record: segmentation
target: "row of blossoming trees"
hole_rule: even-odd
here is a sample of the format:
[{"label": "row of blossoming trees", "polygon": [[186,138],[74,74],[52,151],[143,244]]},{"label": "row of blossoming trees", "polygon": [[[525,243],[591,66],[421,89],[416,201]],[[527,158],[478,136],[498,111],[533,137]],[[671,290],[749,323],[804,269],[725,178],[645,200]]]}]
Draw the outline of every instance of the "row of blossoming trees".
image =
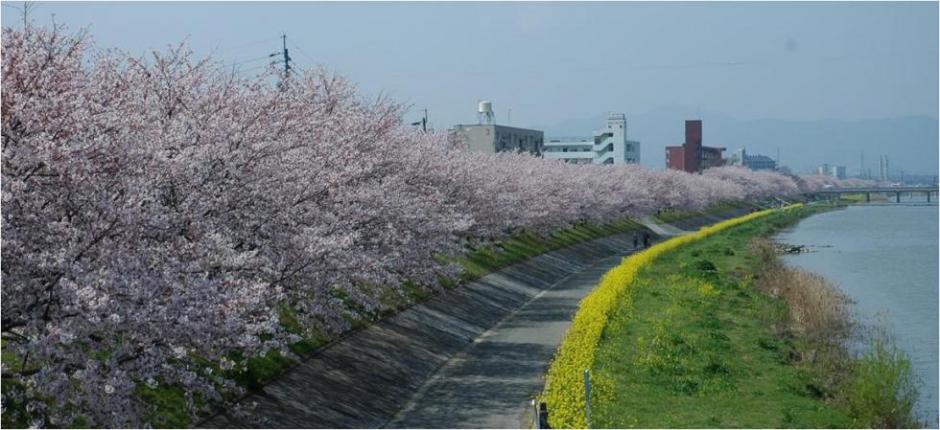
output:
[{"label": "row of blossoming trees", "polygon": [[69,426],[78,415],[92,425],[120,426],[145,424],[146,407],[134,399],[135,386],[170,384],[212,400],[233,385],[206,366],[226,369],[244,364],[232,357],[247,357],[297,340],[278,324],[279,309],[288,304],[302,325],[332,332],[343,330],[352,310],[371,311],[378,306],[375,290],[397,291],[405,280],[431,286],[454,271],[435,257],[457,255],[468,240],[497,240],[522,229],[556,229],[582,220],[604,222],[661,209],[700,209],[714,202],[755,199],[807,191],[800,179],[736,168],[713,169],[702,175],[647,170],[636,166],[573,166],[515,154],[471,154],[449,149],[444,134],[420,134],[401,125],[402,107],[385,99],[364,101],[342,77],[315,71],[272,85],[274,71],[256,79],[242,79],[209,60],[194,60],[183,46],[143,58],[93,48],[83,35],[32,27],[25,30],[4,29],[2,44],[2,309],[4,414],[26,412],[38,425]]}]

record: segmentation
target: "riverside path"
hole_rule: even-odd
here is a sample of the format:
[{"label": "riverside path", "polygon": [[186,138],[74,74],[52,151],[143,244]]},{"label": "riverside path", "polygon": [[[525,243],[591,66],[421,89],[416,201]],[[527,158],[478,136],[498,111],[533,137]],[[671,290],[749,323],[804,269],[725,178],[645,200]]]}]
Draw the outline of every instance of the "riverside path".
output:
[{"label": "riverside path", "polygon": [[[247,427],[293,428],[462,427],[491,428],[519,428],[531,425],[529,401],[543,388],[543,375],[581,299],[595,286],[600,277],[633,250],[632,232],[586,242],[537,256],[446,292],[351,335],[313,354],[255,393],[241,400],[249,412],[238,415],[224,411],[200,423],[201,427],[220,428]],[[748,211],[743,209],[681,222],[685,231]]]},{"label": "riverside path", "polygon": [[487,428],[528,428],[532,420],[529,402],[543,387],[543,376],[556,348],[559,344],[581,299],[591,291],[601,276],[619,263],[621,255],[614,255],[600,260],[578,272],[564,278],[556,284],[541,292],[490,330],[486,331],[467,347],[442,366],[412,397],[402,410],[388,423],[386,427],[419,428],[452,427]]}]

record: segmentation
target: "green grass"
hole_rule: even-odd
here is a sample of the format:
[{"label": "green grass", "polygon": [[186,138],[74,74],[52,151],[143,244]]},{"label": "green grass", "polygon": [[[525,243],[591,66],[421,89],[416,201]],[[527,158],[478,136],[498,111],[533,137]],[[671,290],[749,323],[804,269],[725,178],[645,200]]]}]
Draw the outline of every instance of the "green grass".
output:
[{"label": "green grass", "polygon": [[746,245],[751,237],[766,235],[795,221],[800,215],[777,215],[737,227],[662,257],[638,275],[633,305],[614,314],[602,337],[594,370],[599,380],[610,380],[609,397],[592,404],[594,427],[853,427],[857,424],[844,409],[826,399],[817,382],[822,377],[816,369],[793,362],[793,352],[801,346],[799,340],[779,336],[777,328],[786,321],[787,305],[757,291],[752,285],[753,269],[760,266]]},{"label": "green grass", "polygon": [[185,398],[182,388],[164,385],[154,388],[150,388],[140,383],[135,391],[139,399],[155,408],[154,412],[147,417],[150,425],[155,428],[184,428],[191,425],[191,417],[187,411]]},{"label": "green grass", "polygon": [[870,340],[868,349],[854,364],[854,372],[852,378],[847,382],[845,392],[845,404],[859,423],[864,423],[873,428],[900,428],[929,427],[930,423],[919,423],[913,414],[913,410],[919,395],[910,360],[885,334],[880,334]]},{"label": "green grass", "polygon": [[538,255],[557,249],[583,242],[633,230],[642,229],[641,225],[628,219],[602,225],[587,223],[583,223],[564,229],[558,230],[547,235],[530,232],[521,233],[505,241],[471,250],[462,258],[458,259],[457,263],[461,265],[462,271],[461,280],[467,281],[479,278],[489,273]]}]

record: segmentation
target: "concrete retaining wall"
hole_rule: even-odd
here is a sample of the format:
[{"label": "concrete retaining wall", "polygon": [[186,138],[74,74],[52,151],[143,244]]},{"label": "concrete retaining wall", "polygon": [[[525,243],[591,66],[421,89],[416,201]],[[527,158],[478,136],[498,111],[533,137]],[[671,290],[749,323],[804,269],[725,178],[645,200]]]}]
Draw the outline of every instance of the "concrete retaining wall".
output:
[{"label": "concrete retaining wall", "polygon": [[[384,426],[398,414],[431,375],[485,333],[546,290],[572,275],[584,271],[599,262],[632,252],[632,232],[591,241],[543,254],[486,276],[465,286],[444,292],[427,301],[373,325],[317,352],[264,387],[261,392],[249,395],[242,403],[248,405],[255,404],[247,419],[225,412],[204,421],[199,426],[214,428],[251,427],[296,428],[374,428]],[[713,216],[684,220],[676,224],[687,230],[745,213],[747,208]],[[570,314],[574,312],[579,298],[572,297],[563,309]],[[449,425],[428,423],[432,428]]]}]

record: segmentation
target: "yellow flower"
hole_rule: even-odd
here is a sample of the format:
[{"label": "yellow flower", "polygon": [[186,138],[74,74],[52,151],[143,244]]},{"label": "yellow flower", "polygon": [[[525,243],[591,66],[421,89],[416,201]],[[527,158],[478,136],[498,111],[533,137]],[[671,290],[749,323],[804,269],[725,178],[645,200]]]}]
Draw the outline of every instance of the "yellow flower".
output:
[{"label": "yellow flower", "polygon": [[[585,428],[587,424],[584,409],[583,371],[592,369],[598,344],[609,317],[619,300],[625,307],[632,307],[632,289],[638,287],[633,282],[639,270],[648,265],[661,255],[684,245],[704,238],[721,231],[773,213],[776,209],[769,209],[726,220],[685,235],[677,236],[659,243],[625,258],[621,263],[603,276],[595,289],[582,300],[570,326],[557,350],[546,377],[546,390],[543,394],[543,399],[548,405],[551,425],[555,428]],[[705,296],[718,294],[713,285],[704,282],[699,288],[699,293]],[[800,207],[802,203],[782,208],[787,211]]]}]

